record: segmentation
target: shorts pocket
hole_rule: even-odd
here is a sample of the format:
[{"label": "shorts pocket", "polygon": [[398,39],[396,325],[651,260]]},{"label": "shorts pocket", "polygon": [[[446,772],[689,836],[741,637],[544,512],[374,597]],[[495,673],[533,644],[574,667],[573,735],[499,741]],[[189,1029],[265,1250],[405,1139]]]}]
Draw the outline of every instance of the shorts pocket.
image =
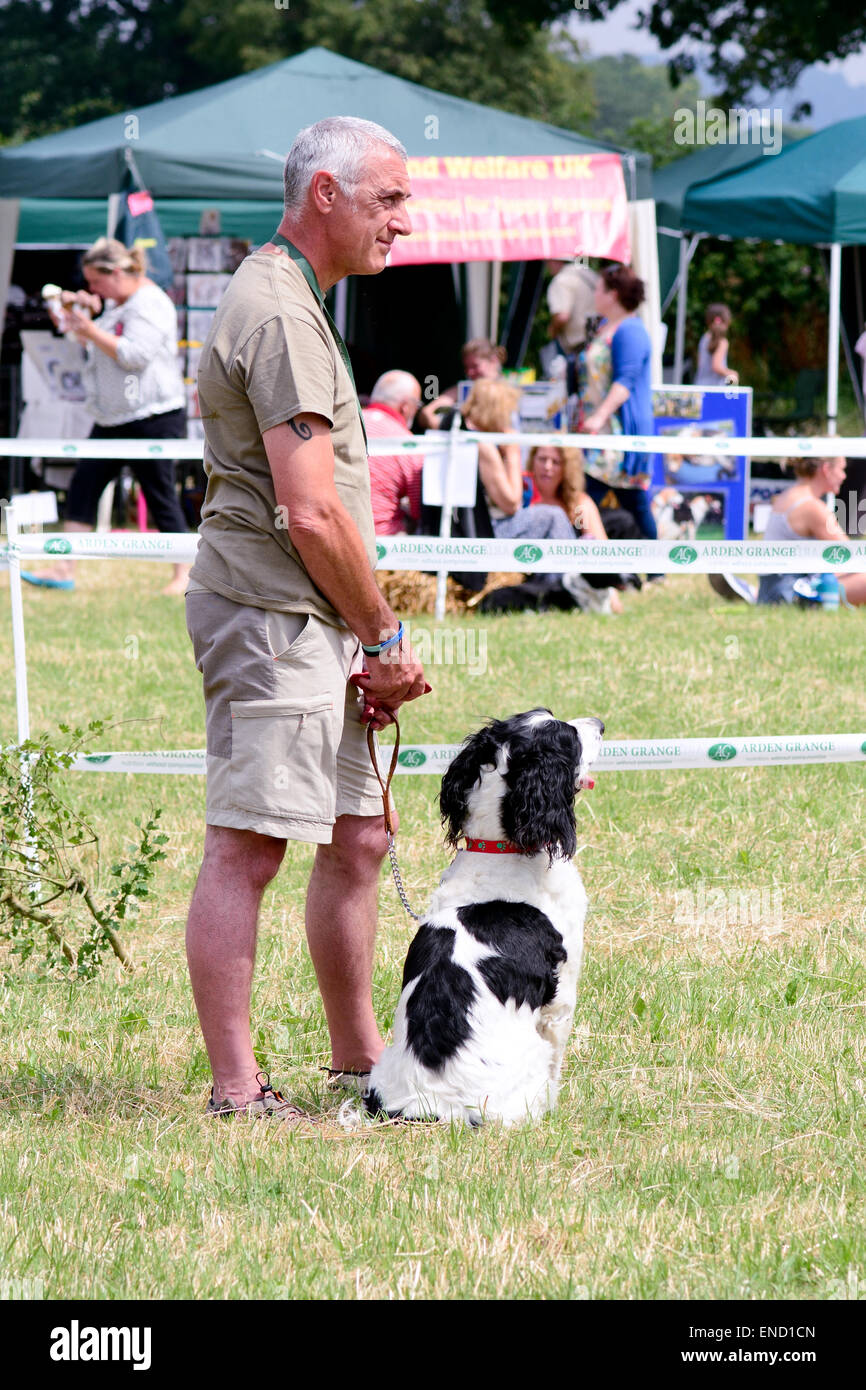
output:
[{"label": "shorts pocket", "polygon": [[336,795],[335,783],[337,743],[333,699],[328,694],[304,699],[230,701],[232,740],[229,783],[232,808],[283,818],[328,823],[333,820]]},{"label": "shorts pocket", "polygon": [[289,661],[298,655],[299,650],[306,645],[312,634],[311,614],[284,613],[269,609],[265,616],[266,633],[270,653],[274,661]]}]

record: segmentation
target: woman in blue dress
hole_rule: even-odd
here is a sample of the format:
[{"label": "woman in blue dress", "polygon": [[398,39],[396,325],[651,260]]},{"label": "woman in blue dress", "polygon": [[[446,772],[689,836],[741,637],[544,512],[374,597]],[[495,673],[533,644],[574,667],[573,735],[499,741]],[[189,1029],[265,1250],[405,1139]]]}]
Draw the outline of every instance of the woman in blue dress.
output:
[{"label": "woman in blue dress", "polygon": [[[578,428],[587,433],[652,435],[654,431],[650,382],[651,345],[649,335],[636,313],[645,296],[643,281],[625,266],[612,266],[602,271],[595,295],[597,312],[603,320],[596,334],[581,354],[578,366],[580,405]],[[644,538],[657,539],[656,525],[649,504],[651,454],[587,449],[585,453],[586,492],[597,504],[611,490],[620,506],[633,515]]]}]

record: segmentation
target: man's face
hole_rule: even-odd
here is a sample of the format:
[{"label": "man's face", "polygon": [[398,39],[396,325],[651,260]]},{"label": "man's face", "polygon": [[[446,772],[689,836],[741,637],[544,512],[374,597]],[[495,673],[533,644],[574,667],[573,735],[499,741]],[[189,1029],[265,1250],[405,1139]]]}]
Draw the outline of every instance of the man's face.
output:
[{"label": "man's face", "polygon": [[464,368],[466,377],[471,380],[486,379],[497,379],[501,373],[501,364],[498,358],[470,355],[464,359]]},{"label": "man's face", "polygon": [[343,274],[376,275],[384,269],[389,251],[396,236],[411,234],[411,224],[406,206],[410,193],[410,185],[404,162],[397,153],[384,146],[375,146],[368,158],[365,172],[352,203],[340,189],[328,223],[331,245],[341,266],[345,266]]},{"label": "man's face", "polygon": [[419,387],[417,393],[414,392],[403,400],[398,407],[399,412],[403,417],[407,425],[411,424],[420,408],[422,401]]}]

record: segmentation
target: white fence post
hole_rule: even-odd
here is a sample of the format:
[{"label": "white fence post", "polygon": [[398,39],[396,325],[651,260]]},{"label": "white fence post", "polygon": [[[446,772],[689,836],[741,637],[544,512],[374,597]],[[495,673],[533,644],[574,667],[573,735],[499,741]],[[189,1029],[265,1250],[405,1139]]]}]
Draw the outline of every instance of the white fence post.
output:
[{"label": "white fence post", "polygon": [[[457,409],[452,420],[447,450],[445,473],[443,481],[440,532],[440,539],[449,539],[451,534],[451,500],[453,493],[453,472],[458,434],[463,423],[461,414]],[[437,587],[434,614],[436,621],[442,621],[445,616],[447,589],[447,570],[440,570],[437,576]]]}]

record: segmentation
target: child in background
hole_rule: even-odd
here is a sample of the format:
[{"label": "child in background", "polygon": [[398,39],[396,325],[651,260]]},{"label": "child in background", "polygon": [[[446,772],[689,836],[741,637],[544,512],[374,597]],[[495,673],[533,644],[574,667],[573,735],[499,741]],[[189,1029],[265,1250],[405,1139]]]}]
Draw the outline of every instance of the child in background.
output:
[{"label": "child in background", "polygon": [[693,384],[703,386],[737,385],[739,380],[737,372],[727,366],[729,342],[727,336],[731,321],[731,311],[725,304],[716,303],[708,306],[705,315],[707,330],[701,338],[698,347],[698,365]]}]

